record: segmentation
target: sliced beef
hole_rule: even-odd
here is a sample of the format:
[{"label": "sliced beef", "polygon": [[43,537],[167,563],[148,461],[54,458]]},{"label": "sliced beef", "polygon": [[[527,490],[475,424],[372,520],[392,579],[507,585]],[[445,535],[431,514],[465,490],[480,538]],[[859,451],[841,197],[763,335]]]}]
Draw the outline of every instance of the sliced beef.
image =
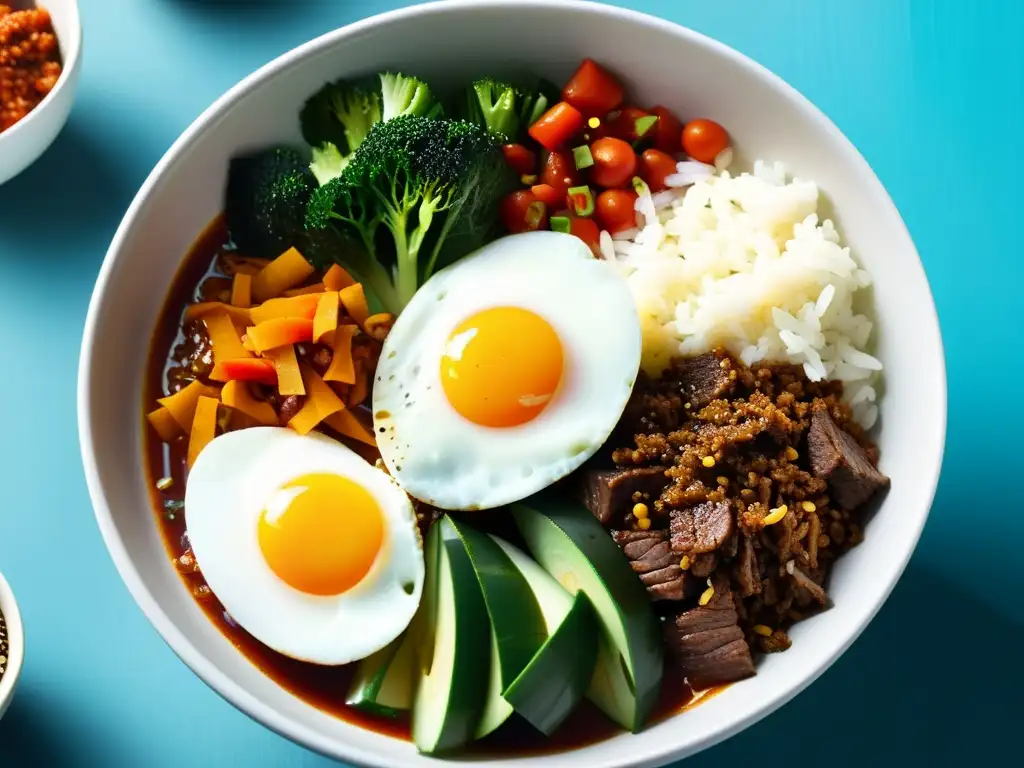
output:
[{"label": "sliced beef", "polygon": [[875,468],[861,447],[853,437],[836,425],[826,409],[818,408],[813,412],[807,436],[810,462],[813,473],[818,477],[826,479],[838,504],[847,509],[855,509],[881,489],[889,486],[890,480]]},{"label": "sliced beef", "polygon": [[704,502],[685,509],[673,509],[670,514],[671,547],[675,552],[693,555],[712,552],[719,548],[733,533],[735,525],[731,505],[727,502]]},{"label": "sliced beef", "polygon": [[601,469],[590,469],[582,471],[578,488],[582,501],[603,524],[610,525],[622,522],[635,503],[633,494],[639,494],[638,499],[644,501],[656,499],[669,482],[663,467],[640,467],[636,468],[607,470]]},{"label": "sliced beef", "polygon": [[755,548],[751,537],[744,536],[739,549],[738,558],[734,566],[735,581],[739,586],[740,596],[745,598],[762,593],[762,586],[759,565]]},{"label": "sliced beef", "polygon": [[740,628],[733,596],[723,578],[715,581],[715,595],[708,604],[681,612],[666,622],[665,631],[667,647],[671,657],[682,669],[691,686],[698,690],[747,678],[755,674],[749,647]]},{"label": "sliced beef", "polygon": [[726,393],[731,383],[728,369],[722,367],[723,357],[712,351],[695,357],[685,359],[678,364],[677,371],[680,384],[680,393],[685,403],[691,404],[688,410],[697,411],[712,401],[721,397]]},{"label": "sliced beef", "polygon": [[696,578],[705,579],[715,570],[718,562],[718,558],[716,553],[705,553],[693,557],[689,570]]},{"label": "sliced beef", "polygon": [[792,569],[786,568],[792,579],[799,589],[803,590],[808,598],[805,602],[813,601],[824,607],[828,602],[828,596],[824,588],[808,575],[798,566],[794,566]]},{"label": "sliced beef", "polygon": [[647,531],[613,531],[612,536],[630,562],[631,567],[645,585],[652,600],[682,600],[693,592],[695,585],[691,585],[692,580],[689,574],[681,569],[679,556],[672,552],[666,530],[649,530]]}]

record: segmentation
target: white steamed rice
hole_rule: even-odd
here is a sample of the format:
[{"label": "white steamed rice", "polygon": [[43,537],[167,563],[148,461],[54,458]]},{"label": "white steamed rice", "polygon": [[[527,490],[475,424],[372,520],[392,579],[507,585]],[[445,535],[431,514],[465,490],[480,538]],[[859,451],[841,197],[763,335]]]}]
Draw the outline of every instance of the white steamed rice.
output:
[{"label": "white steamed rice", "polygon": [[818,187],[812,182],[787,177],[784,165],[756,162],[753,173],[729,175],[731,155],[717,157],[715,166],[685,160],[667,180],[672,189],[654,194],[642,194],[637,201],[637,229],[612,237],[602,232],[600,246],[605,257],[620,264],[638,306],[644,336],[643,369],[658,374],[673,356],[698,354],[722,345],[748,365],[761,361],[801,364],[810,380],[841,379],[856,420],[869,429],[877,418],[875,382],[882,363],[866,352],[873,322],[853,310],[855,294],[870,284],[870,276],[854,261],[830,220],[818,220]]}]

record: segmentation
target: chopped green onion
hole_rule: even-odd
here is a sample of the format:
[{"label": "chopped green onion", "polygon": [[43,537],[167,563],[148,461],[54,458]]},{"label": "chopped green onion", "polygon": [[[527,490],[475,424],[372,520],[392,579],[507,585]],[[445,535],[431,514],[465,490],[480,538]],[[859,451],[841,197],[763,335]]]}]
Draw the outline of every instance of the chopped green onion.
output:
[{"label": "chopped green onion", "polygon": [[632,185],[637,195],[642,196],[650,193],[649,187],[644,180],[637,176],[632,178]]},{"label": "chopped green onion", "polygon": [[635,133],[638,138],[645,136],[657,122],[659,118],[657,115],[648,115],[635,120]]},{"label": "chopped green onion", "polygon": [[521,175],[521,183],[526,186],[532,186],[536,184],[538,179],[537,175]]},{"label": "chopped green onion", "polygon": [[594,213],[595,205],[593,194],[589,186],[570,187],[568,194],[571,205],[576,215],[583,217],[589,217]]},{"label": "chopped green onion", "polygon": [[571,221],[568,217],[560,216],[556,216],[551,218],[550,222],[552,231],[564,233],[568,234],[571,233]]},{"label": "chopped green onion", "polygon": [[536,230],[539,226],[545,214],[545,207],[543,202],[535,201],[528,206],[525,217],[526,222],[531,230]]},{"label": "chopped green onion", "polygon": [[594,165],[594,158],[588,145],[582,145],[573,149],[575,164],[576,169],[581,170],[588,168]]}]

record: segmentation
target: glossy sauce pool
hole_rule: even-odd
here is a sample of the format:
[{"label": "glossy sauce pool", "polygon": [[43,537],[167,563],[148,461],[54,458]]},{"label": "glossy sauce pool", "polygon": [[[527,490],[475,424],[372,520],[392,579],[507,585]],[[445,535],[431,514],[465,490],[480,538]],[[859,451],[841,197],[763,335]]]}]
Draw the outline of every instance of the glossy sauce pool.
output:
[{"label": "glossy sauce pool", "polygon": [[[184,496],[186,477],[186,442],[181,440],[167,446],[145,425],[147,462],[152,502],[167,549],[185,582],[210,620],[251,663],[282,687],[304,701],[342,720],[394,738],[409,740],[408,718],[393,719],[371,715],[345,705],[345,697],[356,666],[326,667],[298,661],[282,655],[261,644],[231,620],[199,574],[181,562],[188,548],[183,511],[179,508]],[[173,362],[174,347],[182,340],[181,319],[184,308],[195,299],[200,282],[209,275],[218,255],[227,249],[227,236],[222,220],[217,219],[193,246],[168,295],[152,342],[147,369],[145,400],[147,408],[165,394],[166,375]],[[620,729],[588,702],[584,701],[552,737],[545,737],[523,721],[513,718],[490,736],[470,747],[474,754],[537,754],[554,753],[584,746],[620,733]],[[681,676],[668,669],[663,680],[659,703],[651,722],[656,722],[707,699],[707,693],[696,697]],[[171,488],[162,492],[156,489],[157,479],[172,477]]]}]

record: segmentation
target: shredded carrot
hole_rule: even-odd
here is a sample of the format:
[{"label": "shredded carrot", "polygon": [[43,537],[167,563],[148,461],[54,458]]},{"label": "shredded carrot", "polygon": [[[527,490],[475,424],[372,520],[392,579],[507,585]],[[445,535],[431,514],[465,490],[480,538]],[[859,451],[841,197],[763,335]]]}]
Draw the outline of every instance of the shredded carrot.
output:
[{"label": "shredded carrot", "polygon": [[369,336],[379,341],[384,341],[394,322],[394,316],[389,313],[376,313],[368,317],[363,324],[364,329]]},{"label": "shredded carrot", "polygon": [[278,376],[278,391],[282,396],[299,395],[305,395],[306,391],[302,379],[295,351],[294,346],[287,346],[269,350],[264,355],[273,362]]},{"label": "shredded carrot", "polygon": [[352,347],[353,336],[358,329],[352,325],[340,325],[335,330],[331,346],[333,353],[331,363],[324,376],[325,381],[334,381],[349,384],[355,384],[356,380]]},{"label": "shredded carrot", "polygon": [[243,382],[231,380],[221,389],[221,400],[224,404],[241,412],[263,425],[278,425],[277,415],[273,407],[267,402],[257,400],[251,393],[247,385]]},{"label": "shredded carrot", "polygon": [[376,446],[376,440],[373,432],[369,429],[349,410],[341,410],[327,417],[323,422],[342,435],[356,440],[371,446]]},{"label": "shredded carrot", "polygon": [[313,341],[313,321],[301,318],[277,318],[260,323],[247,329],[247,335],[258,353],[262,353],[270,349],[298,343]]},{"label": "shredded carrot", "polygon": [[319,294],[325,292],[325,286],[323,282],[320,282],[312,285],[290,289],[283,292],[282,296],[287,297],[293,297],[302,295]]},{"label": "shredded carrot", "polygon": [[229,315],[235,323],[245,326],[251,324],[252,320],[249,309],[242,307],[236,307],[226,303],[214,301],[193,304],[186,308],[183,319],[187,322],[204,318],[210,314],[225,313]]},{"label": "shredded carrot", "polygon": [[258,302],[262,302],[280,295],[286,290],[300,285],[314,272],[314,268],[294,246],[286,251],[263,269],[254,277],[252,289],[254,299]]},{"label": "shredded carrot", "polygon": [[323,280],[326,290],[331,291],[339,291],[356,283],[355,279],[343,268],[337,264],[333,264],[324,275]]},{"label": "shredded carrot", "polygon": [[251,357],[251,353],[244,347],[237,329],[227,313],[214,313],[203,318],[213,347],[214,362]]},{"label": "shredded carrot", "polygon": [[361,284],[356,283],[340,290],[339,294],[341,302],[344,306],[347,313],[361,326],[363,325],[369,316],[369,311],[365,295]]},{"label": "shredded carrot", "polygon": [[257,324],[278,318],[297,317],[312,320],[315,314],[320,296],[311,294],[297,296],[271,299],[256,307],[251,310],[251,324]]},{"label": "shredded carrot", "polygon": [[240,308],[247,308],[251,307],[251,298],[252,276],[237,271],[233,277],[230,300],[232,306]]},{"label": "shredded carrot", "polygon": [[147,419],[159,436],[163,442],[171,442],[177,438],[182,433],[182,429],[168,408],[161,406],[147,414]]},{"label": "shredded carrot", "polygon": [[306,434],[330,415],[342,410],[346,406],[328,384],[306,363],[300,363],[302,378],[307,392],[307,396],[301,408],[292,419],[288,422],[288,426],[301,434]]},{"label": "shredded carrot", "polygon": [[339,310],[339,293],[332,291],[320,295],[319,300],[313,322],[313,341],[320,343],[328,334],[332,334],[337,326]]},{"label": "shredded carrot", "polygon": [[355,382],[349,395],[349,398],[347,403],[350,408],[356,407],[364,402],[369,393],[368,371],[365,362],[361,359],[354,360],[355,374]]},{"label": "shredded carrot", "polygon": [[250,357],[246,358],[218,361],[214,366],[210,376],[212,380],[225,382],[232,380],[253,381],[272,386],[276,385],[277,381],[276,371],[271,361],[263,358]]},{"label": "shredded carrot", "polygon": [[212,397],[199,396],[190,434],[187,457],[188,464],[191,468],[201,452],[216,436],[218,400]]},{"label": "shredded carrot", "polygon": [[218,397],[218,390],[197,380],[193,380],[185,387],[173,394],[157,400],[158,404],[166,408],[174,419],[185,433],[190,433],[192,426],[197,403],[200,396],[213,397]]}]

